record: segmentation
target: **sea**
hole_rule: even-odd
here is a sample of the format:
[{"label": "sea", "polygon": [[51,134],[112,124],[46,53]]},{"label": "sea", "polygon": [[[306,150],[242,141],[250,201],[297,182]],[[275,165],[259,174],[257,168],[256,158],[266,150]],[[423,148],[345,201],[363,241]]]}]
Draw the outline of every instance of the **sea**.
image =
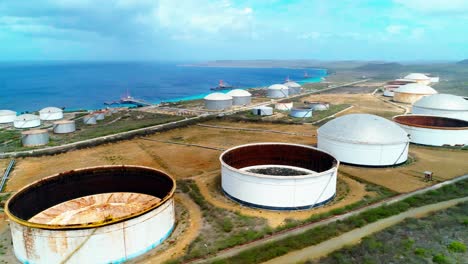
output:
[{"label": "sea", "polygon": [[[14,110],[20,113],[37,111],[48,106],[60,107],[70,111],[79,110],[92,110],[106,108],[105,103],[117,101],[122,97],[128,95],[152,103],[171,102],[200,99],[212,92],[209,88],[217,86],[219,80],[241,89],[264,87],[277,83],[283,83],[288,78],[302,84],[312,82],[319,82],[327,73],[325,69],[263,68],[233,68],[184,66],[179,63],[165,62],[49,62],[45,63],[33,62],[4,63],[0,63],[0,109]],[[308,78],[303,78],[306,71]]]}]

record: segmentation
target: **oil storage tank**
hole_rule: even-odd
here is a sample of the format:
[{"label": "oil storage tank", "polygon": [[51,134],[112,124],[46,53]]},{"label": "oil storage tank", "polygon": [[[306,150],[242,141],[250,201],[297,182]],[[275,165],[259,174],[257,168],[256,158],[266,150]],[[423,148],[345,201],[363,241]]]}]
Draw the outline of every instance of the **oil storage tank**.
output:
[{"label": "oil storage tank", "polygon": [[288,97],[289,93],[289,89],[287,86],[280,84],[276,84],[269,86],[267,89],[267,97],[270,98],[283,98]]},{"label": "oil storage tank", "polygon": [[96,120],[104,120],[106,115],[106,112],[104,111],[96,111],[92,114],[94,115]]},{"label": "oil storage tank", "polygon": [[284,83],[284,85],[289,88],[288,94],[291,95],[300,94],[302,91],[302,87],[301,85],[297,83],[292,81],[289,81]]},{"label": "oil storage tank", "polygon": [[294,107],[296,108],[292,108],[290,114],[291,117],[300,118],[305,118],[312,117],[312,113],[314,111],[309,107]]},{"label": "oil storage tank", "polygon": [[273,115],[273,109],[272,107],[264,106],[257,106],[259,107],[254,107],[252,110],[252,114],[254,115],[265,116],[269,116]]},{"label": "oil storage tank", "polygon": [[174,204],[173,197],[175,189],[175,181],[168,175],[152,168],[136,166],[102,166],[63,172],[37,181],[16,192],[6,203],[5,212],[9,219],[14,252],[19,261],[26,263],[120,263],[140,255],[158,246],[171,234],[175,223]]},{"label": "oil storage tank", "polygon": [[63,110],[59,108],[55,107],[48,107],[41,109],[39,112],[39,116],[41,120],[58,120],[63,118]]},{"label": "oil storage tank", "polygon": [[289,101],[282,101],[275,104],[275,109],[282,111],[288,111],[292,109],[293,107],[293,102]]},{"label": "oil storage tank", "polygon": [[76,127],[75,122],[74,120],[61,120],[63,121],[58,121],[54,122],[53,129],[54,133],[59,134],[63,134],[72,133],[76,131]]},{"label": "oil storage tank", "polygon": [[431,82],[431,78],[426,75],[422,73],[410,73],[403,78],[405,79],[412,80],[418,83],[424,84],[425,85],[429,85]]},{"label": "oil storage tank", "polygon": [[248,105],[251,103],[251,99],[252,95],[251,93],[245,90],[241,89],[235,89],[230,91],[226,94],[233,98],[232,101],[232,105]]},{"label": "oil storage tank", "polygon": [[340,163],[333,156],[319,149],[304,145],[281,143],[256,143],[234,147],[224,152],[220,157],[222,178],[221,185],[223,191],[227,197],[243,205],[270,210],[297,210],[306,209],[323,205],[332,200],[336,193],[337,170]]},{"label": "oil storage tank", "polygon": [[317,130],[318,148],[327,151],[342,162],[355,165],[372,166],[389,166],[403,163],[407,160],[409,143],[408,134],[395,123],[379,116],[367,114],[350,114],[339,117],[328,122],[322,126]]},{"label": "oil storage tank", "polygon": [[393,91],[394,92],[393,101],[399,102],[402,103],[412,104],[420,99],[425,96],[436,94],[437,94],[437,91],[431,87],[422,84],[416,83],[412,84],[408,84],[401,86]]},{"label": "oil storage tank", "polygon": [[18,114],[14,111],[8,110],[0,110],[0,124],[13,123],[16,118],[16,114]]},{"label": "oil storage tank", "polygon": [[445,117],[465,120],[468,121],[468,101],[463,98],[464,97],[448,94],[435,94],[433,95],[427,96],[420,99],[413,104],[412,111],[413,114],[428,115],[432,115]]},{"label": "oil storage tank", "polygon": [[95,115],[91,114],[89,115],[87,115],[83,117],[83,123],[87,125],[92,125],[97,124],[96,117]]},{"label": "oil storage tank", "polygon": [[37,127],[41,125],[41,121],[39,117],[39,116],[31,114],[24,114],[17,116],[14,121],[14,127],[17,128],[30,128]]},{"label": "oil storage tank", "polygon": [[45,145],[49,143],[49,137],[48,130],[44,129],[35,129],[33,130],[28,130],[21,132],[21,137],[22,145],[26,147],[30,147],[39,146]]},{"label": "oil storage tank", "polygon": [[204,97],[205,104],[205,108],[209,110],[223,110],[231,108],[233,104],[233,97],[229,95],[217,92],[208,95]]},{"label": "oil storage tank", "polygon": [[468,145],[468,121],[444,117],[425,115],[401,115],[393,117],[393,120],[397,123],[409,134],[410,134],[411,143],[434,146],[459,146]]}]

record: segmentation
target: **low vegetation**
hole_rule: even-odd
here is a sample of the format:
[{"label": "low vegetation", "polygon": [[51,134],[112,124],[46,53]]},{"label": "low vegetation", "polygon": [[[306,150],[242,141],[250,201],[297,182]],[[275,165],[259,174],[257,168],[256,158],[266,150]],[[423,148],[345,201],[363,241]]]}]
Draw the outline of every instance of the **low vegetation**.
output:
[{"label": "low vegetation", "polygon": [[[399,202],[374,208],[341,221],[336,222],[309,230],[301,234],[288,237],[279,241],[273,242],[244,251],[237,255],[232,257],[214,262],[215,263],[260,263],[268,260],[308,246],[314,245],[351,230],[405,211],[411,208],[462,197],[468,196],[468,180],[464,180],[441,188],[410,197]],[[404,246],[412,248],[412,242],[407,242]],[[371,243],[373,247],[379,248],[380,243]],[[418,250],[421,255],[423,250]]]}]

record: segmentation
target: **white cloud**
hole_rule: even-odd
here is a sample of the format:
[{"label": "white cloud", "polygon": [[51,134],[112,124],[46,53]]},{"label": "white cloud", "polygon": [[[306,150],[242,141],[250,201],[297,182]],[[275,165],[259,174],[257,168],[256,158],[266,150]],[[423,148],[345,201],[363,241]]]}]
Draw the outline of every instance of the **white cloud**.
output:
[{"label": "white cloud", "polygon": [[425,32],[425,29],[423,28],[416,28],[411,30],[410,37],[414,39],[420,39],[424,36]]},{"label": "white cloud", "polygon": [[458,14],[464,14],[465,16],[468,9],[468,0],[443,0],[445,1],[439,0],[394,0],[394,2],[404,7],[412,10],[418,12],[428,13],[432,13],[437,14],[435,13]]},{"label": "white cloud", "polygon": [[319,32],[307,32],[309,33],[304,33],[297,36],[298,39],[316,39],[320,38],[322,34]]},{"label": "white cloud", "polygon": [[403,33],[401,32],[407,28],[408,27],[401,25],[390,25],[386,27],[386,32],[390,34],[398,34]]}]

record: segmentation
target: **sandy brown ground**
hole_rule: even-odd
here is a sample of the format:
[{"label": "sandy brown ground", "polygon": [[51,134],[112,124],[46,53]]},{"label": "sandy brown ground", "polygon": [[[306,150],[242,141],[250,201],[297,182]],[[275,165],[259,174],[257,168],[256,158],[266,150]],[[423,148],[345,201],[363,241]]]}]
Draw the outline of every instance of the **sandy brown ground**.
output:
[{"label": "sandy brown ground", "polygon": [[201,148],[150,141],[155,140],[171,141],[223,148],[229,148],[241,144],[269,141],[311,144],[316,143],[315,132],[311,125],[290,125],[218,122],[210,122],[217,125],[260,128],[305,134],[308,136],[289,135],[270,133],[216,129],[197,126],[192,126],[185,128],[176,129],[142,138],[103,145],[92,148],[78,150],[52,156],[24,158],[17,159],[17,163],[8,183],[6,189],[10,191],[15,191],[27,184],[53,174],[77,168],[113,164],[128,164],[150,166],[167,172],[177,179],[192,177],[203,174],[204,172],[219,169],[219,163],[218,159],[221,151]]},{"label": "sandy brown ground", "polygon": [[[392,168],[364,168],[353,166],[349,166],[341,164],[340,171],[345,173],[388,188],[397,192],[404,193],[435,184],[438,181],[442,181],[466,174],[468,173],[468,151],[446,149],[442,148],[436,148],[414,145],[410,145],[409,154],[414,160],[411,164]],[[434,173],[433,177],[435,181],[431,182],[425,182],[423,172],[428,170]]]},{"label": "sandy brown ground", "polygon": [[321,94],[317,95],[312,95],[308,97],[303,98],[303,100],[312,101],[312,100],[319,101],[325,101],[329,102],[333,104],[351,104],[355,106],[351,109],[339,115],[355,113],[364,113],[380,115],[384,117],[389,118],[395,115],[402,114],[404,113],[404,110],[388,103],[384,103],[371,94]]},{"label": "sandy brown ground", "polygon": [[220,190],[220,178],[219,171],[215,171],[202,177],[197,177],[196,182],[199,187],[202,194],[209,202],[217,207],[233,211],[237,211],[249,216],[266,218],[271,227],[277,227],[285,223],[285,219],[303,220],[315,214],[323,213],[333,209],[342,207],[359,201],[366,195],[373,195],[365,190],[365,185],[358,182],[347,177],[339,175],[339,179],[343,181],[347,186],[350,192],[343,190],[339,190],[334,202],[322,207],[308,210],[283,212],[255,209],[243,206],[225,197]]}]

